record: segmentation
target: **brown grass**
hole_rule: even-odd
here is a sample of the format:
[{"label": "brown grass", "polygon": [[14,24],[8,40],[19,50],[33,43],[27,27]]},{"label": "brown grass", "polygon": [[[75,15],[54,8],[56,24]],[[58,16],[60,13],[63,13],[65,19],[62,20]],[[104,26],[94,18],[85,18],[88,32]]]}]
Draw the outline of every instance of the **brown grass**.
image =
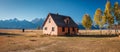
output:
[{"label": "brown grass", "polygon": [[[27,31],[23,33],[21,30],[6,30],[2,29],[1,31],[0,29],[0,32],[4,33],[8,33],[8,34],[8,35],[4,35],[0,36],[0,52],[120,52],[120,37],[102,37],[98,38],[94,37],[63,37],[65,36],[61,37],[45,36],[42,35],[42,31],[40,30],[25,30]],[[14,35],[14,34],[18,34],[19,35]],[[12,34],[9,35],[9,34],[10,33]]]},{"label": "brown grass", "polygon": [[[86,35],[86,34],[89,35],[108,35],[112,34],[110,35],[114,35],[115,33],[115,30],[109,30],[111,31],[107,30],[102,30],[102,34],[100,32],[100,30],[79,30],[79,34]],[[120,36],[120,31],[119,29],[116,33],[117,34],[119,34]],[[109,34],[109,33],[110,33],[110,34]]]}]

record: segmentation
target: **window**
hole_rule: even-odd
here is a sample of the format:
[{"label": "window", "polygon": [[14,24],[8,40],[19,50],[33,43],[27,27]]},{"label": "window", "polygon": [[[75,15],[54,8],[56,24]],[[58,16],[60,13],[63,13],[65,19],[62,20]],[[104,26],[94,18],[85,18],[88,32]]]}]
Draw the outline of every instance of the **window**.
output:
[{"label": "window", "polygon": [[72,31],[75,31],[75,28],[73,26]]},{"label": "window", "polygon": [[52,31],[54,31],[54,27],[52,27]]},{"label": "window", "polygon": [[51,23],[51,19],[49,17],[49,23]]},{"label": "window", "polygon": [[66,23],[69,24],[69,20],[68,19]]},{"label": "window", "polygon": [[66,31],[65,30],[65,27],[62,27],[62,32]]},{"label": "window", "polygon": [[70,20],[69,18],[65,18],[64,21],[66,24],[69,24]]},{"label": "window", "polygon": [[47,30],[47,27],[45,27],[45,30]]}]

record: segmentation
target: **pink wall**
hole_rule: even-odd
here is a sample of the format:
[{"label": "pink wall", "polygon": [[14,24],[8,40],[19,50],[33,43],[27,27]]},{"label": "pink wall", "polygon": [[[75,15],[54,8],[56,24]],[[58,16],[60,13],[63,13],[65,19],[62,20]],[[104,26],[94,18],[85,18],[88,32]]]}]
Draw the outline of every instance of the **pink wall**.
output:
[{"label": "pink wall", "polygon": [[[47,20],[43,28],[43,34],[53,35],[57,35],[57,31],[58,33],[57,28],[57,27],[51,16],[49,15]],[[54,27],[54,31],[52,31],[52,27]],[[47,30],[45,30],[45,27],[47,27]],[[50,18],[50,22],[49,24],[49,20]]]}]

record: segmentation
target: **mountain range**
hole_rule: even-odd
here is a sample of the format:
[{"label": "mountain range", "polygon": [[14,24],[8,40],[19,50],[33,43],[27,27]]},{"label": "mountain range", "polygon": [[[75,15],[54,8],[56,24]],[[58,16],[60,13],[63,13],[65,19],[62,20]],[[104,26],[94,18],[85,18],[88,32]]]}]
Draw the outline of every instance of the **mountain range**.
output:
[{"label": "mountain range", "polygon": [[[82,30],[86,29],[84,28],[86,27],[82,27],[84,26],[80,23],[78,23],[78,28]],[[95,26],[93,25],[92,24],[91,29],[99,29],[99,26]],[[104,29],[104,28],[103,27],[103,29]]]},{"label": "mountain range", "polygon": [[19,20],[16,18],[12,19],[6,20],[0,20],[0,29],[23,29],[21,28],[30,29],[36,29],[37,27],[41,27],[44,21],[44,19],[40,18],[41,19],[36,18],[31,21],[23,20]]},{"label": "mountain range", "polygon": [[[39,26],[41,28],[43,23],[45,19],[41,18],[36,18],[30,21],[24,20],[19,20],[16,18],[12,19],[6,20],[0,20],[0,29],[24,29],[22,28],[27,29],[37,29]],[[81,25],[83,24],[79,23],[78,24],[79,29],[86,29]],[[93,24],[91,28],[92,29],[99,29],[99,27],[97,25],[96,28]]]}]

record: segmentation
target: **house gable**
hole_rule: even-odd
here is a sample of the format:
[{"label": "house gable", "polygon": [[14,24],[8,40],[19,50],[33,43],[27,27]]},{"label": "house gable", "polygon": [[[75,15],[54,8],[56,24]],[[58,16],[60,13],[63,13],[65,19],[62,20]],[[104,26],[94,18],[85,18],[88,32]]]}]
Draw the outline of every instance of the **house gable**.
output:
[{"label": "house gable", "polygon": [[[49,13],[42,26],[43,28],[46,23],[48,19],[49,20],[48,18],[51,17],[50,15]],[[53,18],[51,18],[51,19],[52,19]]]},{"label": "house gable", "polygon": [[43,33],[46,34],[57,35],[57,26],[52,17],[50,16],[52,15],[48,15],[43,25]]}]

